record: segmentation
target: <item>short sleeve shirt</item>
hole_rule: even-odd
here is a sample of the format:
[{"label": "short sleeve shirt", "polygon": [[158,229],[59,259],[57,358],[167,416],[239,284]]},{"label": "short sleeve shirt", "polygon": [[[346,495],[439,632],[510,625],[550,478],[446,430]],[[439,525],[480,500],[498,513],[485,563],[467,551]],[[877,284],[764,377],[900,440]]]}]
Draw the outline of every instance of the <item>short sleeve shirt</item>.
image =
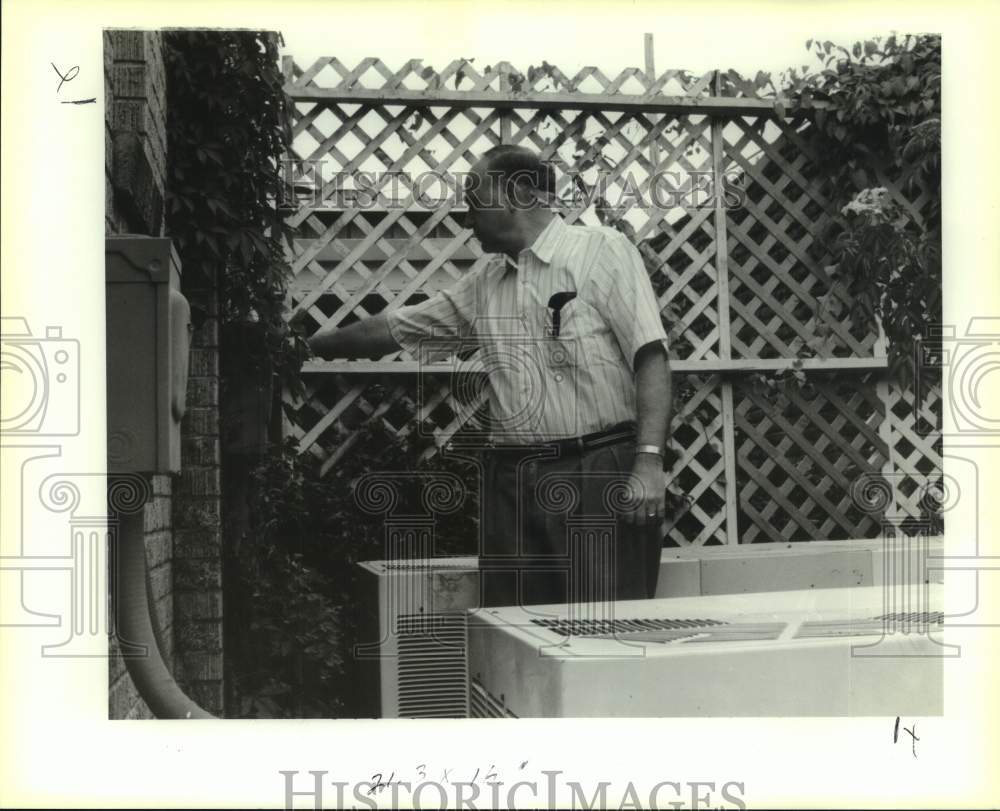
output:
[{"label": "short sleeve shirt", "polygon": [[[637,417],[634,366],[637,350],[653,342],[667,348],[667,337],[660,316],[660,308],[638,249],[622,234],[613,228],[568,225],[556,214],[531,246],[521,252],[516,263],[500,254],[461,278],[455,285],[418,304],[396,308],[387,312],[388,326],[397,343],[422,363],[440,361],[469,344],[478,348],[477,357],[489,377],[490,432],[497,442],[525,444],[588,434]],[[560,310],[558,335],[554,334],[554,318],[550,300],[555,293],[576,294]]]}]

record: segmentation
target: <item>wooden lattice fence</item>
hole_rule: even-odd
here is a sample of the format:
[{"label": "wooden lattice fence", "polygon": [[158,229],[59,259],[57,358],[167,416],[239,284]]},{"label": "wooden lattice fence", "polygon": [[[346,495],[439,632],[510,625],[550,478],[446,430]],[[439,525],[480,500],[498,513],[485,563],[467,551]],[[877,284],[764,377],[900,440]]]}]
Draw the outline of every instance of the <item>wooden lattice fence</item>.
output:
[{"label": "wooden lattice fence", "polygon": [[[467,170],[480,154],[499,143],[526,144],[557,165],[562,213],[569,223],[617,222],[642,250],[669,334],[675,383],[685,388],[672,439],[679,456],[667,480],[690,497],[690,508],[667,528],[668,545],[877,536],[884,520],[926,521],[929,490],[941,476],[939,393],[933,390],[916,408],[912,392],[898,390],[887,380],[885,339],[852,327],[846,290],[830,276],[819,236],[834,213],[830,186],[804,136],[809,123],[716,71],[697,76],[681,71],[626,70],[611,79],[592,67],[568,77],[551,64],[522,73],[506,62],[482,70],[461,59],[436,72],[413,59],[395,72],[375,58],[351,68],[325,57],[305,69],[285,58],[285,88],[295,105],[292,181],[303,190],[287,217],[296,237],[286,246],[295,276],[290,291],[291,315],[305,314],[312,327],[347,324],[389,308],[422,300],[488,260],[460,223],[459,197],[447,193],[446,178]],[[328,470],[349,451],[361,425],[379,419],[395,435],[426,431],[439,449],[480,418],[486,397],[472,360],[421,368],[402,352],[379,360],[308,362],[306,395],[295,401],[285,429]],[[727,178],[744,193],[739,205],[728,205],[724,194],[698,196],[698,177]],[[685,195],[684,205],[659,205],[653,177],[665,172]],[[776,390],[761,387],[760,375],[804,371],[807,385]],[[918,218],[927,199],[884,178],[895,199]],[[574,189],[590,190],[603,175],[602,201],[573,199]],[[382,173],[358,183],[358,172]]]}]

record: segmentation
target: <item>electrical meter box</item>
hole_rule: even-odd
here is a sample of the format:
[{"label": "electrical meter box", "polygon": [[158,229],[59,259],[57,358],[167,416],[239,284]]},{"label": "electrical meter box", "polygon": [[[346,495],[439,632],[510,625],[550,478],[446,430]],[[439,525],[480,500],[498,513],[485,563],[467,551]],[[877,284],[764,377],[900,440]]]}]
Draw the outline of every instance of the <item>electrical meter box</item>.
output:
[{"label": "electrical meter box", "polygon": [[191,330],[190,305],[180,291],[181,267],[171,239],[129,235],[106,238],[106,331],[108,442],[108,473],[177,473],[181,465],[180,426],[185,412]]}]

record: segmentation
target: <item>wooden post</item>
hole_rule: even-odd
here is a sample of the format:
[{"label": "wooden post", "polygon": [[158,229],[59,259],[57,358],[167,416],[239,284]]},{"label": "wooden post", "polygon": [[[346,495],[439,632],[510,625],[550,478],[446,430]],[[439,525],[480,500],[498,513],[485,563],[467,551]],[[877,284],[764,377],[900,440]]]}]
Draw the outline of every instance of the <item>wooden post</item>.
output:
[{"label": "wooden post", "polygon": [[[512,111],[508,109],[504,109],[500,111],[500,140],[501,144],[509,144],[511,140]],[[505,94],[510,92],[509,67],[506,63],[499,63],[498,67],[500,74],[499,86],[500,92]]]},{"label": "wooden post", "polygon": [[[652,33],[644,33],[645,69],[647,80],[650,85],[656,81],[653,37]],[[650,158],[654,174],[659,164],[659,151],[657,142],[655,137],[651,140],[650,147]],[[649,119],[654,128],[662,116],[658,114],[651,114]]]},{"label": "wooden post", "polygon": [[[715,239],[718,300],[719,354],[724,361],[732,360],[727,232],[726,213],[723,200],[721,180],[724,172],[724,118],[714,117],[711,125]],[[738,515],[738,495],[736,485],[735,423],[732,378],[724,376],[721,383],[723,427],[723,446],[726,501],[726,544],[739,544]]]}]

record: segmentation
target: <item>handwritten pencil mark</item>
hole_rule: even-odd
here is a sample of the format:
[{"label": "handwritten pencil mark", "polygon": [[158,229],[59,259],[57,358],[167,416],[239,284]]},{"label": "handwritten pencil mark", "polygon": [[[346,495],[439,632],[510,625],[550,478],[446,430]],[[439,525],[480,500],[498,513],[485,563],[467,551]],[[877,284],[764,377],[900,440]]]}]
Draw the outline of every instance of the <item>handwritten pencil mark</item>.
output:
[{"label": "handwritten pencil mark", "polygon": [[80,70],[79,66],[74,66],[69,69],[65,75],[52,63],[50,61],[50,64],[61,80],[57,89],[57,95],[64,83],[73,79],[79,74]]},{"label": "handwritten pencil mark", "polygon": [[[917,757],[915,749],[916,742],[920,740],[916,733],[916,722],[914,722],[911,728],[903,727],[903,731],[911,736],[911,750],[914,758]],[[899,738],[900,722],[900,717],[897,716],[895,721],[893,737],[893,744],[897,743]]]},{"label": "handwritten pencil mark", "polygon": [[[72,66],[64,75],[55,65],[55,63],[49,63],[60,79],[57,89],[57,96],[61,89],[63,84],[76,78],[80,72],[79,66]],[[92,98],[62,101],[63,104],[73,104],[78,105],[96,103],[96,97]]]}]

